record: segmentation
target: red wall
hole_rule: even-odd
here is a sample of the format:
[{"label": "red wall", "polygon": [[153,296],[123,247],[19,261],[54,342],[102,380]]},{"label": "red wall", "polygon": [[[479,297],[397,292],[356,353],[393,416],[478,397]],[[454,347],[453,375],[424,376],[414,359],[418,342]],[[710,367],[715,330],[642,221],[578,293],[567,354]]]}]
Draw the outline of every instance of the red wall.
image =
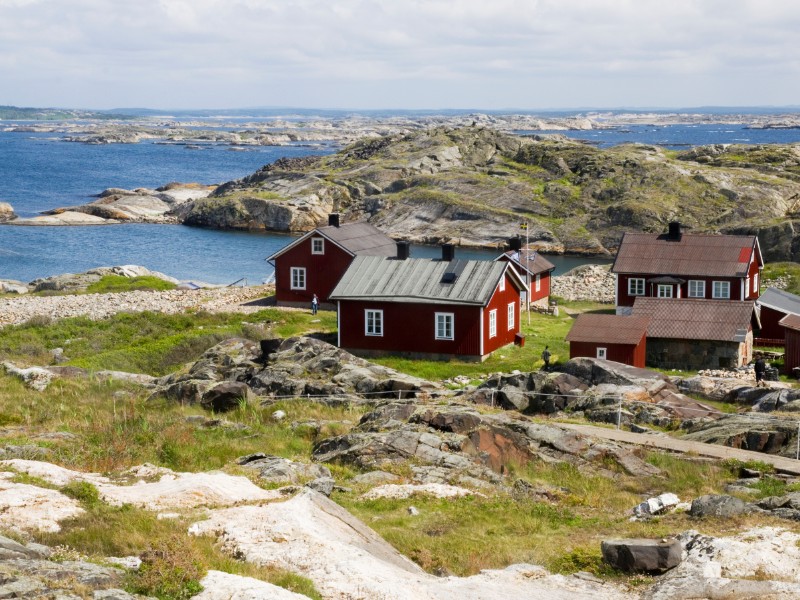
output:
[{"label": "red wall", "polygon": [[538,293],[535,288],[536,283],[535,280],[535,275],[531,276],[530,288],[531,302],[535,302],[538,300],[548,297],[550,294],[551,272],[548,271],[540,274],[541,279],[540,284],[540,290]]},{"label": "red wall", "polygon": [[[479,323],[480,307],[468,307],[462,306],[361,301],[339,301],[340,346],[347,349],[362,350],[405,352],[413,353],[417,352],[474,356],[480,356],[480,336]],[[435,316],[436,312],[448,312],[454,314],[454,340],[435,340]],[[383,310],[383,336],[365,336],[365,309]]]},{"label": "red wall", "polygon": [[753,291],[753,279],[759,272],[759,266],[756,261],[753,261],[750,266],[748,273],[749,277],[749,288],[746,292],[744,300],[755,300],[759,297],[760,293],[760,285],[761,287],[760,274],[759,277],[758,285],[755,291]]},{"label": "red wall", "polygon": [[[618,295],[617,306],[633,306],[636,296],[628,295],[628,279],[633,278],[641,278],[645,279],[645,292],[644,297],[657,297],[657,284],[650,284],[647,280],[656,277],[653,275],[619,274],[617,280],[618,284]],[[741,294],[742,278],[712,277],[691,277],[692,280],[702,280],[706,282],[705,289],[705,299],[713,299],[713,281],[726,281],[730,282],[730,296],[729,300],[741,300]],[[679,286],[681,289],[680,298],[688,298],[688,278],[680,277],[680,279],[685,279],[687,282]],[[673,297],[677,299],[677,286],[673,285]],[[758,297],[757,294],[751,297],[754,299]],[[751,287],[752,285],[752,275],[751,277]]]},{"label": "red wall", "polygon": [[786,313],[761,305],[760,316],[761,327],[759,337],[763,338],[780,339],[784,338],[784,331],[788,331],[777,323],[786,316]]},{"label": "red wall", "polygon": [[792,368],[800,366],[800,332],[787,328],[783,328],[785,332],[784,367],[784,373],[788,375],[792,375]]},{"label": "red wall", "polygon": [[596,358],[598,346],[607,348],[607,360],[615,361],[636,367],[645,368],[646,346],[644,337],[639,344],[635,345],[614,344],[581,342],[570,342],[570,358],[583,357],[587,357]]},{"label": "red wall", "polygon": [[[484,349],[484,354],[487,354],[514,341],[515,334],[520,330],[520,291],[506,273],[505,278],[505,291],[500,291],[498,286],[484,311],[483,319]],[[489,314],[491,309],[497,309],[497,336],[489,339]],[[515,312],[514,326],[512,330],[508,330],[507,304],[514,302]]]},{"label": "red wall", "polygon": [[[483,310],[483,329],[484,343],[482,355],[480,345],[480,330],[481,308],[476,306],[443,305],[411,303],[356,301],[339,301],[340,347],[348,349],[357,350],[455,355],[474,357],[484,356],[501,347],[514,342],[515,335],[520,329],[520,297],[519,290],[506,274],[506,289],[502,292],[496,290],[487,306]],[[454,313],[454,340],[435,340],[435,316],[437,312]],[[365,309],[383,310],[383,336],[365,336]],[[497,335],[489,339],[489,312],[497,308]],[[509,331],[507,307],[508,303],[514,303],[514,327]]]},{"label": "red wall", "polygon": [[[311,240],[316,236],[310,236],[286,252],[275,258],[276,296],[277,303],[310,303],[312,296],[315,292],[321,302],[327,302],[330,294],[353,259],[351,255],[340,248],[326,238],[324,242],[324,254],[311,254]],[[291,267],[306,267],[306,290],[291,290]]]}]

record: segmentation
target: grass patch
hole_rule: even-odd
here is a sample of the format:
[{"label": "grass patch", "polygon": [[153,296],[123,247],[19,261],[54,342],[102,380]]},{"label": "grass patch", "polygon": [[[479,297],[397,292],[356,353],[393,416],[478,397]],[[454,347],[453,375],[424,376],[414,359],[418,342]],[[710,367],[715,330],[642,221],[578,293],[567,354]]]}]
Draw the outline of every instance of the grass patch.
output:
[{"label": "grass patch", "polygon": [[114,293],[145,290],[146,291],[155,291],[172,290],[176,288],[175,284],[160,278],[152,276],[142,276],[130,278],[118,275],[107,275],[102,277],[99,281],[88,286],[85,293]]}]

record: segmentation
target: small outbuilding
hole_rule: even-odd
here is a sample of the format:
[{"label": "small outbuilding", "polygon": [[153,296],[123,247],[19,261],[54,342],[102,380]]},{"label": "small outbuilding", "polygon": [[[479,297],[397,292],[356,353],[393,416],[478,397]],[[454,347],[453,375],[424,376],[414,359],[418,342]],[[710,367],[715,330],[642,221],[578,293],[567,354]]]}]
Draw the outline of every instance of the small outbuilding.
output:
[{"label": "small outbuilding", "polygon": [[757,338],[762,341],[762,345],[778,346],[783,345],[784,333],[783,327],[780,323],[782,319],[788,315],[800,316],[800,297],[796,295],[774,287],[769,287],[764,291],[756,302],[761,327]]},{"label": "small outbuilding", "polygon": [[758,324],[753,301],[660,298],[638,297],[633,304],[633,316],[649,317],[647,336],[646,365],[657,368],[687,370],[734,368],[748,364],[753,358],[753,326]]},{"label": "small outbuilding", "polygon": [[551,280],[555,265],[538,252],[527,247],[522,247],[521,239],[517,237],[509,240],[511,249],[496,259],[510,262],[517,272],[526,282],[529,291],[523,293],[522,303],[524,308],[528,308],[528,304],[539,309],[545,309],[549,308],[551,289]]},{"label": "small outbuilding", "polygon": [[780,325],[783,329],[784,333],[785,346],[784,355],[784,372],[787,376],[795,374],[794,368],[800,368],[800,315],[789,314],[780,320]]},{"label": "small outbuilding", "polygon": [[646,338],[649,321],[649,317],[585,313],[578,316],[566,338],[570,345],[570,358],[586,357],[610,360],[641,368],[645,368],[646,356]]}]

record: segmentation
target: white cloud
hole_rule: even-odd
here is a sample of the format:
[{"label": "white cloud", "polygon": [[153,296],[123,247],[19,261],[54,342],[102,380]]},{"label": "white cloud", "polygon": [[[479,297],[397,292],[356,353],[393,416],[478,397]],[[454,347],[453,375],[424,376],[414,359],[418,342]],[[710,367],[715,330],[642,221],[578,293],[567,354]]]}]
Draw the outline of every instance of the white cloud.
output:
[{"label": "white cloud", "polygon": [[142,0],[122,3],[115,0],[0,0],[0,78],[4,83],[0,103],[97,106],[244,106],[251,105],[459,107],[526,107],[592,105],[798,104],[798,65],[795,36],[800,27],[800,3],[771,0],[385,0]]}]

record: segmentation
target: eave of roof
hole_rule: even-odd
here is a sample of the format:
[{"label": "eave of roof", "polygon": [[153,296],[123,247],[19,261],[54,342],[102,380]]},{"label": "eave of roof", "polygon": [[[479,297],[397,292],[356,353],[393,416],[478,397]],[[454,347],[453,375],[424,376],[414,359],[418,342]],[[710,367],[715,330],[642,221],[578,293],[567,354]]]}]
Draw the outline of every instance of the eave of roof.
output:
[{"label": "eave of roof", "polygon": [[770,287],[763,292],[756,301],[757,305],[766,307],[789,314],[800,315],[800,296],[795,295],[780,289]]}]

